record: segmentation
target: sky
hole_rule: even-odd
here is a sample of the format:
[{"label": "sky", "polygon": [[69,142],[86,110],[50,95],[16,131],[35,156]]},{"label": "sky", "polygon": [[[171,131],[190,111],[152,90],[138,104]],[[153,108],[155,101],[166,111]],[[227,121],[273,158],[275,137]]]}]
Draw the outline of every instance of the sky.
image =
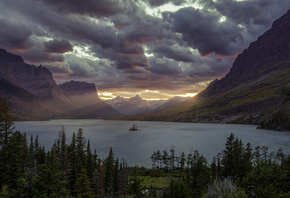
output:
[{"label": "sky", "polygon": [[0,0],[0,47],[8,51],[22,56],[25,62],[38,66],[43,65],[51,71],[55,80],[59,84],[72,80],[95,83],[99,96],[103,99],[110,99],[116,96],[131,97],[138,94],[145,99],[165,99],[175,96],[192,96],[206,88],[211,81],[224,76],[228,73],[236,57],[263,33],[271,27],[272,22],[285,14],[290,7],[290,1],[285,0],[145,0]]}]

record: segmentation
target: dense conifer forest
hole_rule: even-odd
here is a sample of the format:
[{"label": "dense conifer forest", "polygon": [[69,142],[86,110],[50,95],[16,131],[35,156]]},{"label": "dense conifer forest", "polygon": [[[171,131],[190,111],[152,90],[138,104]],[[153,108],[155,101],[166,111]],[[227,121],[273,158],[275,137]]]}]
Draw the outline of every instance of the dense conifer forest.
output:
[{"label": "dense conifer forest", "polygon": [[108,152],[108,156],[104,159],[100,159],[96,150],[92,151],[90,147],[90,141],[85,139],[82,128],[73,134],[72,140],[66,140],[65,127],[61,128],[53,145],[47,151],[40,144],[37,136],[26,137],[25,133],[14,130],[14,123],[6,100],[2,98],[0,108],[0,197],[6,198],[15,197],[19,198],[48,197],[134,197],[195,198],[218,198],[222,197],[233,198],[250,198],[254,197],[273,198],[283,198],[290,197],[290,155],[286,154],[280,149],[275,153],[269,153],[266,146],[252,148],[250,143],[245,144],[232,133],[225,141],[225,149],[213,158],[211,162],[207,161],[205,157],[197,151],[187,154],[183,153],[177,154],[173,146],[170,150],[156,151],[151,155],[152,168],[138,167],[128,167],[126,161],[115,158],[112,147]]}]

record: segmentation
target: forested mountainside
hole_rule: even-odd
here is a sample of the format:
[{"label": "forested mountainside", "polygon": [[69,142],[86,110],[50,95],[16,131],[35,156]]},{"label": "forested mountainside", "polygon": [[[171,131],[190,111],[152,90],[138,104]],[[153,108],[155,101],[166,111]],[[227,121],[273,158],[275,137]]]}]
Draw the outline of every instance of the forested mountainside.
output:
[{"label": "forested mountainside", "polygon": [[[290,85],[290,10],[287,13],[273,23],[271,28],[261,36],[239,55],[234,62],[230,72],[222,79],[213,81],[206,89],[193,98],[189,100],[171,107],[163,109],[155,113],[145,114],[123,117],[123,119],[154,120],[174,121],[195,122],[227,122],[256,124],[265,123],[273,116],[280,112],[289,120],[289,104],[285,99],[285,95],[282,90],[287,89]],[[279,129],[282,130],[287,129],[287,125]],[[269,126],[265,124],[262,126]]]},{"label": "forested mountainside", "polygon": [[[91,92],[95,92],[93,96],[89,96],[90,103],[87,103],[87,95],[76,100],[70,93],[63,91],[56,83],[50,71],[45,67],[26,64],[21,57],[8,52],[3,49],[0,49],[0,93],[1,93],[0,97],[6,99],[11,107],[14,118],[18,120],[33,120],[55,118],[107,118],[111,116],[117,116],[121,114],[115,110],[98,98],[95,86],[91,87]],[[71,82],[69,87],[74,87]]]}]

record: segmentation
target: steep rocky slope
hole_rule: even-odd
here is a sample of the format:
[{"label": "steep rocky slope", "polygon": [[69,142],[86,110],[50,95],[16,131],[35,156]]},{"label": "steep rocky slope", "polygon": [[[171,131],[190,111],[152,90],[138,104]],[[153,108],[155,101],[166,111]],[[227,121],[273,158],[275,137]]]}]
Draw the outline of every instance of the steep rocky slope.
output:
[{"label": "steep rocky slope", "polygon": [[42,66],[37,67],[32,65],[26,64],[21,57],[0,49],[0,98],[4,97],[8,102],[12,110],[14,118],[18,120],[32,120],[56,118],[107,118],[111,116],[118,116],[120,114],[98,98],[95,86],[88,83],[69,83],[63,86],[65,91],[59,88],[54,80],[50,71],[46,68]]},{"label": "steep rocky slope", "polygon": [[100,99],[98,96],[96,88],[94,83],[83,82],[75,81],[70,81],[59,85],[60,89],[64,91],[64,93],[72,99],[75,104],[79,106],[78,110],[82,112],[82,116],[88,118],[106,118],[114,116],[118,116],[121,115],[120,113]]},{"label": "steep rocky slope", "polygon": [[194,122],[222,122],[249,123],[258,124],[273,112],[276,108],[283,108],[283,98],[279,93],[282,87],[290,86],[290,10],[287,13],[273,23],[272,27],[254,42],[237,57],[229,73],[223,79],[213,81],[205,90],[193,98],[189,100],[174,106],[160,110],[157,113],[145,114],[137,116],[127,117],[124,119],[155,120],[177,121]]},{"label": "steep rocky slope", "polygon": [[21,57],[8,52],[3,49],[0,49],[0,76],[13,84],[24,89],[38,97],[47,100],[52,100],[50,99],[62,101],[67,103],[71,103],[69,99],[59,88],[55,82],[50,71],[46,68],[42,66],[35,67],[35,66],[27,64],[24,61]]},{"label": "steep rocky slope", "polygon": [[8,101],[9,107],[10,107],[12,111],[11,112],[15,120],[40,120],[47,119],[47,117],[54,117],[60,114],[63,114],[64,112],[57,108],[43,101],[34,95],[23,89],[19,87],[14,85],[8,81],[2,78],[0,78],[0,98],[5,97]]}]

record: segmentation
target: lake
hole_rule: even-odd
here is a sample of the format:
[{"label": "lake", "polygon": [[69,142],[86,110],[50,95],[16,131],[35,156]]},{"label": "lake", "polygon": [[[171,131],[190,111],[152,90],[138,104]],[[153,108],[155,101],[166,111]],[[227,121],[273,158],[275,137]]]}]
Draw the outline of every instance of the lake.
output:
[{"label": "lake", "polygon": [[[254,149],[257,146],[269,146],[269,152],[273,151],[275,152],[281,147],[287,155],[290,153],[290,133],[258,129],[253,125],[219,124],[197,123],[156,122],[146,121],[117,121],[89,119],[61,119],[59,120],[19,122],[15,122],[15,129],[27,133],[27,139],[30,140],[30,135],[38,136],[40,144],[45,146],[46,150],[51,147],[57,136],[58,133],[64,125],[67,137],[67,145],[71,142],[73,132],[77,132],[79,128],[83,129],[86,140],[90,140],[92,152],[95,148],[98,155],[103,159],[107,157],[110,147],[112,147],[115,157],[126,159],[130,166],[136,165],[143,166],[150,168],[152,163],[150,158],[153,152],[159,150],[161,151],[165,149],[169,150],[174,147],[177,155],[184,151],[186,155],[196,150],[207,158],[209,164],[213,157],[223,150],[228,136],[233,132],[235,136],[241,139],[245,146],[249,141]],[[138,126],[139,131],[128,131],[134,124]]]}]

